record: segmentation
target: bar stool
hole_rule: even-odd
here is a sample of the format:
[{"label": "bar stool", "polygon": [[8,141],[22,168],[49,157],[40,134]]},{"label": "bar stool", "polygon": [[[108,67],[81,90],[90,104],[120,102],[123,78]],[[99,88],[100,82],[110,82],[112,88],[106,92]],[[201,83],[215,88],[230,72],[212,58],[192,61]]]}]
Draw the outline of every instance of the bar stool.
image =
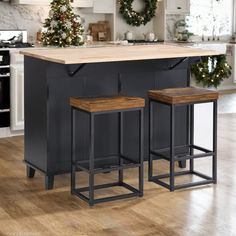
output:
[{"label": "bar stool", "polygon": [[[143,197],[143,109],[145,105],[145,100],[138,97],[117,96],[115,97],[89,98],[70,98],[71,114],[71,132],[72,136],[71,165],[71,193],[86,201],[91,206],[98,203],[138,196]],[[119,113],[119,153],[116,159],[111,164],[107,163],[105,166],[101,166],[94,156],[94,149],[95,137],[94,125],[95,117],[101,114],[108,114],[111,113]],[[139,127],[136,128],[139,130],[139,156],[138,160],[134,160],[124,155],[123,151],[124,147],[123,136],[123,125],[124,121],[123,116],[123,112],[131,112],[133,111],[138,111],[139,115]],[[75,134],[74,130],[75,120],[75,111],[89,113],[90,125],[90,133],[89,156],[88,161],[81,161],[76,159],[75,154]],[[124,194],[114,196],[95,199],[94,194],[94,190],[109,188],[116,186],[122,186],[131,192]],[[139,187],[137,189],[123,181],[123,169],[139,168]],[[94,181],[95,174],[111,172],[112,171],[118,171],[118,181],[113,183],[99,185],[95,186]],[[89,186],[82,188],[76,188],[76,170],[81,170],[87,172],[89,175]],[[82,193],[88,192],[88,197]]]},{"label": "bar stool", "polygon": [[[149,103],[149,175],[148,173],[149,180],[169,189],[170,191],[212,183],[217,184],[217,106],[218,92],[191,87],[187,87],[185,88],[174,88],[159,90],[152,90],[148,91]],[[208,103],[213,102],[213,149],[212,151],[194,144],[194,104]],[[155,150],[153,143],[154,139],[153,128],[153,103],[158,103],[166,105],[170,107],[170,146],[166,148]],[[188,136],[187,134],[188,141],[187,145],[181,146],[175,146],[175,108],[179,106],[187,106],[188,116]],[[211,177],[194,170],[194,159],[207,157],[212,156],[212,175]],[[159,160],[163,159],[169,162],[170,166],[169,174],[165,174],[153,176],[153,160]],[[175,184],[175,177],[183,175],[195,175],[202,178],[203,180],[195,182],[180,184]],[[180,161],[185,161],[190,160],[189,170],[183,171],[175,172],[175,162]],[[177,155],[177,151],[184,148],[185,152],[183,155]],[[202,151],[200,154],[194,154],[194,150]],[[169,178],[169,184],[162,180],[168,178]]]}]

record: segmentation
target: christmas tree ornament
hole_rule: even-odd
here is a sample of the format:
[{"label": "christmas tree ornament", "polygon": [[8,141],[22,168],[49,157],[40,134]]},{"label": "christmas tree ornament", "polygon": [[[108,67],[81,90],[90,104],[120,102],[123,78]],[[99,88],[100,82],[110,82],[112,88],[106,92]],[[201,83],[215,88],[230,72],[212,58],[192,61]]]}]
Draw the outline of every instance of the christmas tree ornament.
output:
[{"label": "christmas tree ornament", "polygon": [[63,6],[60,7],[60,11],[64,13],[65,12],[67,11],[67,7],[63,5]]},{"label": "christmas tree ornament", "polygon": [[62,39],[66,39],[67,35],[66,33],[62,33],[61,35]]},{"label": "christmas tree ornament", "polygon": [[81,23],[82,22],[80,16],[74,13],[71,5],[69,0],[53,0],[50,5],[51,9],[49,12],[49,18],[45,19],[44,26],[46,30],[42,34],[42,44],[46,46],[53,45],[51,46],[67,47],[72,45],[74,46],[83,45],[83,39],[82,34],[83,36],[84,29]]}]

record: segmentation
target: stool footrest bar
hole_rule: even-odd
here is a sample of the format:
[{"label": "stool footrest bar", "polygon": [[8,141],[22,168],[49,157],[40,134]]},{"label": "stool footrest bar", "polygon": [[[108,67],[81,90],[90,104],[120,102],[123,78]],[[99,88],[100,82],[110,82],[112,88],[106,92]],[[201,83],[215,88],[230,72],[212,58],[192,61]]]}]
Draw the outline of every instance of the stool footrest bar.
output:
[{"label": "stool footrest bar", "polygon": [[212,151],[207,149],[196,145],[192,145],[193,148],[203,152],[207,153],[214,152]]},{"label": "stool footrest bar", "polygon": [[94,201],[95,204],[100,203],[108,202],[111,201],[120,200],[124,199],[131,198],[139,196],[139,194],[137,193],[127,193],[129,194],[125,194],[114,196],[108,197],[96,199]]},{"label": "stool footrest bar", "polygon": [[[178,154],[175,156],[174,161],[181,161],[194,159],[206,157],[215,155],[215,152],[209,150],[204,148],[198,147],[200,146],[191,145],[187,145],[185,146],[181,146],[177,148],[175,148],[175,150],[180,148],[181,147],[190,148],[194,148],[200,151],[205,152],[203,153],[196,154],[194,155],[189,155],[190,151],[187,152],[189,153]],[[166,148],[164,149],[154,150],[150,150],[150,153],[153,155],[159,157],[157,158],[153,158],[154,160],[158,160],[163,159],[169,161],[170,161],[170,157],[162,152],[169,152],[170,150],[170,148]]]},{"label": "stool footrest bar", "polygon": [[[151,177],[151,181],[157,179],[163,179],[171,177],[170,176],[170,174],[162,174],[164,175],[153,176]],[[191,171],[182,171],[180,172],[176,172],[175,171],[174,176],[180,176],[189,174],[193,174],[192,173]]]},{"label": "stool footrest bar", "polygon": [[[114,183],[103,184],[94,186],[94,190],[102,189],[104,188],[108,188],[112,187],[119,186],[120,183],[118,182],[112,182]],[[84,192],[89,191],[89,187],[84,187],[82,188],[77,188],[76,190],[80,192]]]},{"label": "stool footrest bar", "polygon": [[[103,173],[113,171],[128,169],[140,167],[141,165],[142,164],[129,158],[124,156],[120,156],[120,158],[121,158],[127,162],[128,163],[119,164],[118,162],[114,163],[107,164],[102,166],[102,163],[101,165],[94,168],[93,171],[94,174]],[[78,168],[88,173],[90,173],[89,166],[89,162],[87,161],[75,161],[77,162],[73,163]],[[94,161],[96,162],[94,163],[101,163],[105,161],[105,159],[99,159]]]},{"label": "stool footrest bar", "polygon": [[205,180],[201,181],[190,183],[178,185],[177,184],[174,188],[175,190],[182,189],[186,188],[199,186],[208,184],[212,184],[213,182],[213,180]]},{"label": "stool footrest bar", "polygon": [[193,171],[193,174],[205,179],[210,180],[212,180],[212,177],[206,175],[196,171]]},{"label": "stool footrest bar", "polygon": [[[210,177],[201,173],[194,171],[183,171],[181,172],[176,172],[175,171],[174,176],[181,176],[191,174],[191,175],[195,175],[204,179],[205,180],[200,181],[183,184],[180,184],[173,186],[172,190],[174,190],[186,188],[198,186],[207,184],[214,183],[214,182],[213,178]],[[169,189],[170,190],[171,190],[171,186],[168,184],[160,180],[162,179],[169,178],[170,176],[170,174],[163,174],[165,175],[152,176],[150,179],[150,181],[160,185]]]},{"label": "stool footrest bar", "polygon": [[209,152],[211,153],[197,154],[193,155],[189,155],[181,157],[179,156],[174,158],[174,161],[178,161],[189,160],[201,158],[211,156],[215,155],[214,154],[214,152]]},{"label": "stool footrest bar", "polygon": [[[114,183],[105,184],[94,186],[94,190],[95,190],[114,187],[118,186],[119,187],[123,187],[128,190],[132,192],[131,193],[119,194],[119,195],[101,198],[93,199],[93,204],[94,204],[111,201],[116,200],[120,200],[122,199],[134,197],[141,196],[141,194],[139,190],[123,182],[122,183],[118,182],[114,182]],[[90,202],[88,197],[81,193],[86,192],[90,191],[89,190],[89,187],[82,187],[84,188],[79,188],[72,190],[72,194],[73,194],[84,200],[88,203]]]}]

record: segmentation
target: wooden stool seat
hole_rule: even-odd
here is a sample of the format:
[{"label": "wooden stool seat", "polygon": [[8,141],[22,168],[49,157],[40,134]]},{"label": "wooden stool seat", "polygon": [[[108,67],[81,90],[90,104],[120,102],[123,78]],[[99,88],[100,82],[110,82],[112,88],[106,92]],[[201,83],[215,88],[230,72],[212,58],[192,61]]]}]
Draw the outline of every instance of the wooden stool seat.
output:
[{"label": "wooden stool seat", "polygon": [[169,104],[185,104],[201,102],[206,102],[210,101],[217,100],[219,95],[218,92],[209,90],[191,87],[186,87],[184,88],[173,88],[158,90],[149,90],[148,93],[148,97],[154,100]]},{"label": "wooden stool seat", "polygon": [[80,109],[89,112],[101,112],[105,111],[122,110],[128,109],[143,108],[145,105],[145,101],[143,98],[126,96],[114,96],[112,97],[101,97],[93,98],[95,97],[87,98],[77,98],[71,97],[70,100],[70,104],[72,107]]}]

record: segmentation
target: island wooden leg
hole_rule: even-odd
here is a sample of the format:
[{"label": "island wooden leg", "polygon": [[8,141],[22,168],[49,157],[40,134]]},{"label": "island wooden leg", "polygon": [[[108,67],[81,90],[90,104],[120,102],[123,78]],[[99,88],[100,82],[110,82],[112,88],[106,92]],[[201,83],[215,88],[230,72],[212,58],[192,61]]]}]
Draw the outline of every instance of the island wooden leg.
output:
[{"label": "island wooden leg", "polygon": [[26,167],[27,177],[29,178],[33,178],[35,174],[35,169],[34,169],[31,167],[27,165]]},{"label": "island wooden leg", "polygon": [[50,190],[53,189],[54,185],[54,175],[46,175],[45,178],[45,186],[46,190]]}]

